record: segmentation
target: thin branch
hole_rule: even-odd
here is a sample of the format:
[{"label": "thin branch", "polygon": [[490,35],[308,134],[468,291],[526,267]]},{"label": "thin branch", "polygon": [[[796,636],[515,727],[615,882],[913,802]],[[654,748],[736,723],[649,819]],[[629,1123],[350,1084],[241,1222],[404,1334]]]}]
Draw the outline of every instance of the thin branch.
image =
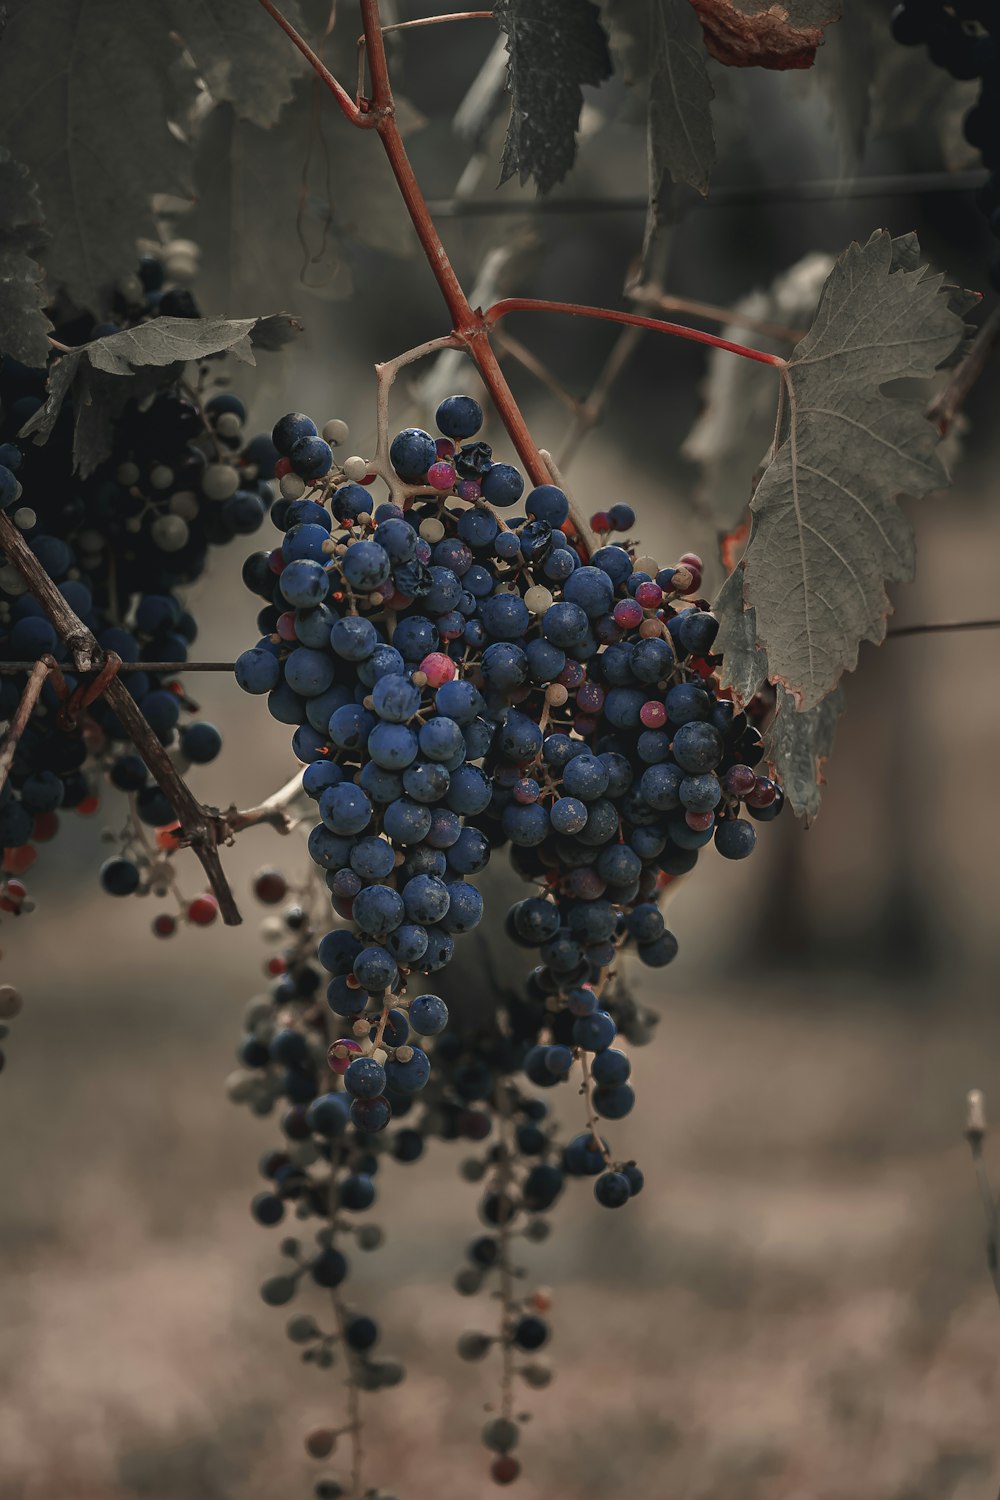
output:
[{"label": "thin branch", "polygon": [[983,1157],[983,1144],[986,1134],[986,1120],[982,1093],[978,1089],[970,1091],[967,1097],[967,1119],[965,1135],[970,1147],[978,1187],[986,1221],[986,1241],[987,1263],[995,1291],[1000,1301],[1000,1205],[993,1191]]},{"label": "thin branch", "polygon": [[[118,672],[144,672],[152,674],[165,674],[185,672],[234,672],[236,662],[228,661],[198,662],[182,661],[156,662],[143,661],[129,662],[122,661],[118,668]],[[15,675],[25,672],[29,672],[37,665],[35,661],[0,662],[0,675]]]},{"label": "thin branch", "polygon": [[581,1050],[578,1054],[583,1076],[583,1081],[579,1091],[585,1101],[586,1125],[601,1155],[606,1167],[610,1167],[612,1163],[610,1153],[599,1131],[597,1115],[590,1098],[590,1087],[591,1081],[588,1070],[586,1053]]},{"label": "thin branch", "polygon": [[377,422],[376,451],[371,463],[372,471],[378,474],[389,487],[392,500],[399,504],[415,487],[405,485],[396,475],[389,458],[389,393],[397,375],[402,368],[442,349],[464,347],[463,341],[454,333],[424,342],[393,359],[375,366],[377,382]]},{"label": "thin branch", "polygon": [[26,684],[17,707],[12,717],[0,751],[0,790],[4,786],[20,740],[36,704],[45,682],[52,669],[51,661],[43,658],[33,664]]},{"label": "thin branch", "polygon": [[586,400],[579,404],[575,419],[566,437],[560,457],[561,465],[568,466],[580,445],[599,422],[612,387],[636,351],[644,330],[635,326],[627,326],[622,328]]},{"label": "thin branch", "polygon": [[575,534],[583,545],[588,555],[592,555],[599,544],[583,514],[576,505],[570,488],[553,457],[548,451],[543,449],[541,452],[552,482],[565,493],[569,506],[569,519]]},{"label": "thin branch", "polygon": [[[392,23],[381,28],[382,35],[400,31],[459,21],[493,18],[493,10],[478,10],[452,13]],[[358,40],[358,46],[365,46],[365,37],[361,36]]]},{"label": "thin branch", "polygon": [[[184,842],[191,847],[202,864],[226,925],[238,925],[242,920],[219,858],[217,846],[225,826],[218,813],[202,806],[190,791],[126,687],[116,674],[104,685],[103,695],[178,817]],[[102,671],[106,657],[93,633],[79,619],[8,516],[0,512],[0,548],[20,573],[66,647],[78,671]]]},{"label": "thin branch", "polygon": [[225,823],[229,833],[234,835],[250,827],[268,823],[283,834],[289,833],[295,826],[286,809],[300,797],[304,796],[301,769],[279,789],[258,806],[241,811],[232,810],[225,814]]},{"label": "thin branch", "polygon": [[396,118],[378,0],[361,0],[361,11],[372,84],[372,100],[356,105],[271,0],[258,0],[308,60],[313,69],[331,91],[343,113],[356,125],[375,126],[412,224],[450,314],[454,333],[468,350],[478,368],[497,411],[529,476],[536,485],[545,482],[546,474],[539,452],[492,350],[482,314],[472,309],[444,248],[406,152]]},{"label": "thin branch", "polygon": [[504,331],[497,330],[495,335],[496,341],[502,352],[507,353],[532,375],[577,417],[584,409],[584,404],[563,386],[556,375],[526,346]]},{"label": "thin branch", "polygon": [[678,313],[715,322],[723,326],[738,325],[762,336],[771,337],[795,344],[805,337],[806,330],[794,328],[754,317],[737,309],[732,309],[668,294],[651,287],[639,286],[628,290],[628,297],[641,305],[655,307],[664,312]]},{"label": "thin branch", "polygon": [[987,618],[966,621],[930,622],[890,627],[887,631],[887,638],[896,638],[919,635],[992,629],[1000,628],[1000,619]]},{"label": "thin branch", "polygon": [[285,17],[272,0],[258,0],[261,5],[289,37],[330,91],[342,112],[351,123],[360,128],[372,128],[376,122],[373,117],[361,110],[319,57]]},{"label": "thin branch", "polygon": [[[500,1314],[499,1337],[501,1356],[500,1415],[509,1421],[513,1416],[514,1384],[514,1272],[511,1260],[511,1220],[513,1216],[505,1207],[497,1227]],[[508,1202],[513,1184],[513,1152],[510,1109],[511,1102],[504,1084],[497,1090],[497,1119],[501,1150],[497,1167],[496,1188],[501,1204]]]},{"label": "thin branch", "polygon": [[591,307],[586,305],[525,298],[506,298],[495,304],[484,314],[486,325],[491,326],[509,314],[520,312],[548,312],[584,317],[644,328],[724,350],[782,370],[787,362],[780,356],[722,339],[701,330],[617,310]]},{"label": "thin branch", "polygon": [[949,432],[971,391],[1000,343],[1000,303],[998,303],[981,325],[967,354],[953,370],[946,384],[929,403],[925,416],[936,425],[942,437]]}]

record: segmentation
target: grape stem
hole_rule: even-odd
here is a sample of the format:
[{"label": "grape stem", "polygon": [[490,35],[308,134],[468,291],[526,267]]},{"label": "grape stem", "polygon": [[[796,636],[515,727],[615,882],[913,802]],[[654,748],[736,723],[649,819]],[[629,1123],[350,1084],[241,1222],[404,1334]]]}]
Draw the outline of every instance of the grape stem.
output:
[{"label": "grape stem", "polygon": [[370,467],[389,487],[393,503],[402,504],[414,487],[405,485],[392,470],[389,455],[389,401],[391,388],[400,370],[406,366],[428,355],[447,348],[462,348],[462,342],[455,334],[449,334],[425,342],[384,363],[377,363],[375,369],[377,384],[377,423],[376,450]]},{"label": "grape stem", "polygon": [[43,657],[32,665],[28,679],[17,707],[12,717],[0,751],[0,791],[4,786],[20,740],[30,718],[46,680],[55,665],[51,658]]},{"label": "grape stem", "polygon": [[612,1161],[610,1153],[599,1132],[597,1117],[589,1098],[590,1080],[587,1069],[587,1054],[582,1050],[578,1053],[583,1079],[580,1091],[585,1099],[587,1127],[600,1151],[606,1167],[610,1167]]},{"label": "grape stem", "polygon": [[[177,816],[180,824],[183,842],[192,848],[201,863],[226,925],[239,925],[242,919],[222,867],[217,845],[225,836],[225,819],[214,809],[206,808],[194,797],[123,682],[115,672],[103,685],[102,693]],[[61,639],[78,671],[100,673],[106,664],[106,657],[94,635],[74,612],[8,515],[0,512],[0,549],[18,570]]]},{"label": "grape stem", "polygon": [[482,315],[487,325],[491,327],[504,317],[516,312],[549,312],[613,322],[659,332],[726,351],[783,370],[787,362],[780,356],[727,340],[701,330],[620,310],[599,308],[583,304],[557,302],[549,300],[511,297],[499,300]]},{"label": "grape stem", "polygon": [[1000,1203],[993,1191],[984,1160],[983,1145],[986,1134],[986,1125],[981,1092],[975,1090],[969,1093],[967,1101],[968,1114],[965,1135],[970,1147],[977,1183],[986,1221],[986,1245],[987,1263],[998,1300],[1000,1300]]},{"label": "grape stem", "polygon": [[758,335],[796,344],[806,335],[806,331],[755,317],[738,309],[732,309],[668,294],[653,286],[639,285],[627,290],[629,299],[643,306],[670,313],[678,313],[724,325],[735,325],[745,328]]},{"label": "grape stem", "polygon": [[980,327],[971,346],[965,356],[953,370],[946,384],[932,399],[924,413],[934,424],[943,438],[951,429],[972,389],[984,370],[991,356],[1000,344],[1000,302],[991,311]]},{"label": "grape stem", "polygon": [[[354,1373],[355,1355],[346,1341],[347,1315],[338,1287],[330,1288],[330,1299],[347,1369],[345,1384],[347,1388],[347,1431],[350,1437],[351,1457],[350,1500],[362,1500],[363,1450],[363,1423],[361,1411],[360,1392]],[[327,1205],[331,1228],[335,1223],[339,1200],[335,1168],[331,1167],[328,1183]],[[327,1012],[325,1019],[325,1033],[329,1044],[337,1039],[333,1013]]]},{"label": "grape stem", "polygon": [[[511,1260],[511,1213],[502,1210],[498,1226],[498,1264],[500,1284],[499,1295],[501,1306],[499,1339],[501,1351],[501,1377],[500,1382],[501,1416],[509,1421],[512,1417],[513,1405],[513,1369],[514,1275]],[[510,1103],[506,1088],[501,1084],[496,1097],[501,1153],[497,1167],[496,1188],[502,1205],[507,1201],[513,1184]]]},{"label": "grape stem", "polygon": [[763,363],[784,367],[780,357],[724,340],[704,332],[631,313],[529,299],[508,298],[496,303],[487,313],[472,308],[448,256],[406,152],[396,116],[378,0],[360,0],[364,44],[371,82],[371,96],[353,100],[306,42],[271,0],[258,1],[285,32],[332,94],[344,116],[359,128],[376,129],[412,224],[452,319],[452,337],[472,358],[529,477],[536,486],[548,482],[548,472],[489,341],[491,328],[503,317],[516,311],[551,311],[594,318],[646,328],[726,350]]},{"label": "grape stem", "polygon": [[250,827],[266,822],[283,834],[289,833],[295,825],[287,810],[290,805],[303,795],[301,772],[297,771],[286,783],[258,806],[242,811],[232,808],[223,816],[229,835],[234,835]]}]

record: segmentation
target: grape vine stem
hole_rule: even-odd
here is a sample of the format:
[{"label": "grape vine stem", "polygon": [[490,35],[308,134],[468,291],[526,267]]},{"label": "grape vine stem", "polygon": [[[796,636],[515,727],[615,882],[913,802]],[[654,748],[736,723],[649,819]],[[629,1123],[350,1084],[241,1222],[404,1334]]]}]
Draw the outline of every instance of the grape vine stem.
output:
[{"label": "grape vine stem", "polygon": [[[216,810],[205,807],[194,797],[117,672],[103,684],[103,695],[176,814],[180,824],[183,842],[192,848],[201,863],[226,925],[239,925],[242,920],[218,854],[218,844],[225,836],[226,821]],[[93,634],[74,612],[8,515],[0,512],[0,548],[21,575],[68,650],[77,671],[99,673],[105,664],[105,654]]]},{"label": "grape vine stem", "polygon": [[965,1135],[970,1147],[978,1187],[986,1221],[986,1242],[987,1262],[995,1292],[1000,1302],[1000,1205],[993,1191],[984,1160],[983,1145],[986,1134],[986,1122],[983,1097],[979,1090],[971,1090],[967,1097],[967,1117]]},{"label": "grape vine stem", "polygon": [[371,98],[352,99],[272,0],[258,1],[290,38],[331,93],[342,112],[356,127],[376,130],[412,224],[452,320],[452,337],[471,356],[532,484],[548,483],[548,470],[498,362],[490,341],[490,329],[504,316],[517,311],[552,311],[607,320],[651,329],[726,350],[774,366],[784,366],[779,356],[748,348],[695,329],[615,310],[514,298],[498,302],[487,312],[472,308],[448,256],[406,152],[396,116],[378,0],[359,0],[371,85]]},{"label": "grape vine stem", "polygon": [[400,370],[426,356],[446,348],[462,348],[462,341],[452,333],[425,342],[386,362],[376,364],[375,368],[377,384],[376,451],[371,463],[372,470],[387,484],[393,501],[400,504],[414,487],[403,484],[393,470],[389,459],[389,410],[390,390]]},{"label": "grape vine stem", "polygon": [[486,324],[491,327],[501,319],[513,313],[524,312],[547,312],[606,321],[643,328],[723,350],[783,370],[787,362],[780,356],[737,343],[694,328],[621,310],[600,308],[582,304],[557,302],[548,300],[510,297],[498,301],[483,314]]},{"label": "grape vine stem", "polygon": [[234,835],[250,827],[266,822],[283,834],[289,833],[295,825],[286,810],[303,794],[301,772],[297,771],[285,784],[258,806],[241,811],[232,809],[223,816],[228,835]]},{"label": "grape vine stem", "polygon": [[984,371],[992,355],[1000,344],[1000,303],[998,303],[984,320],[965,356],[953,370],[947,382],[931,401],[924,414],[934,423],[943,438],[950,431],[973,387]]},{"label": "grape vine stem", "polygon": [[42,658],[32,665],[27,682],[17,707],[12,717],[0,751],[0,791],[5,785],[19,742],[33,711],[46,680],[55,665],[51,658]]},{"label": "grape vine stem", "polygon": [[513,1368],[514,1275],[511,1260],[511,1214],[506,1207],[513,1182],[512,1161],[513,1147],[511,1133],[511,1102],[505,1086],[501,1085],[497,1092],[497,1107],[501,1154],[498,1164],[496,1186],[502,1208],[498,1225],[498,1241],[499,1297],[501,1308],[499,1339],[501,1351],[501,1372],[500,1389],[502,1417],[511,1421],[513,1408]]}]

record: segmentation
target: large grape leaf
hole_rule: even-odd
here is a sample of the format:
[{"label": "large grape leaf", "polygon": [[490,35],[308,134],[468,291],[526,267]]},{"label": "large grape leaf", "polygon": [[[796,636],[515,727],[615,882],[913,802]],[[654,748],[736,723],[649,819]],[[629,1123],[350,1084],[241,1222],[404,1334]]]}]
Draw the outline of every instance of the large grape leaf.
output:
[{"label": "large grape leaf", "polygon": [[723,601],[719,646],[737,657],[746,630],[739,605],[756,610],[755,638],[766,653],[770,679],[785,686],[800,709],[814,708],[856,662],[861,640],[881,641],[890,607],[885,584],[912,577],[914,554],[912,531],[896,500],[903,493],[918,496],[942,485],[947,477],[936,450],[937,436],[923,415],[926,393],[909,385],[889,392],[884,388],[893,381],[927,380],[951,354],[965,330],[961,316],[951,307],[943,276],[897,265],[891,235],[880,230],[863,246],[854,243],[838,260],[824,288],[814,325],[786,366],[787,397],[780,444],[752,497],[753,532],[737,571],[743,590],[731,588]]},{"label": "large grape leaf", "polygon": [[812,819],[819,811],[822,787],[825,783],[825,765],[831,753],[836,727],[844,706],[844,692],[841,684],[811,709],[797,712],[793,698],[779,685],[777,691],[776,711],[765,735],[765,753],[769,763],[781,781],[789,802],[796,814]]},{"label": "large grape leaf", "polygon": [[[300,57],[254,0],[143,0],[123,6],[122,0],[7,0],[8,21],[0,47],[0,137],[36,180],[52,239],[42,259],[52,293],[62,287],[74,304],[97,313],[108,310],[110,288],[134,269],[137,239],[153,234],[152,195],[166,193],[190,197],[190,146],[176,122],[187,120],[200,74],[216,98],[230,101],[239,113],[262,124],[273,124],[301,66]],[[291,0],[290,14],[298,18],[298,0]]]},{"label": "large grape leaf", "polygon": [[716,156],[710,108],[714,93],[709,79],[698,21],[686,0],[651,0],[649,50],[650,61],[649,110],[647,139],[651,212],[655,214],[665,180],[685,184],[706,195]]},{"label": "large grape leaf", "polygon": [[[238,116],[264,128],[276,124],[284,105],[292,99],[294,79],[306,68],[305,59],[280,31],[274,21],[254,0],[162,0],[164,17],[192,55],[196,67],[214,100],[232,104]],[[282,13],[300,33],[305,28],[298,0],[282,0]],[[142,0],[143,6],[150,6],[150,0]]]},{"label": "large grape leaf", "polygon": [[602,15],[607,26],[617,66],[629,83],[648,89],[647,146],[652,213],[670,183],[686,184],[705,195],[715,160],[715,142],[710,111],[714,92],[708,74],[706,52],[698,20],[688,0],[602,0]]},{"label": "large grape leaf", "polygon": [[186,147],[167,126],[174,92],[167,66],[176,55],[157,0],[122,8],[115,0],[8,0],[8,21],[0,47],[0,136],[37,180],[42,204],[54,237],[43,258],[51,289],[64,288],[75,303],[96,311],[104,309],[108,287],[134,265],[136,237],[153,230],[149,196],[155,191],[187,192]]},{"label": "large grape leaf", "polygon": [[301,330],[301,324],[285,313],[261,319],[228,320],[224,318],[192,319],[165,317],[93,341],[63,354],[50,367],[45,402],[19,432],[41,444],[48,440],[67,395],[72,394],[74,417],[74,467],[86,478],[111,452],[113,423],[129,400],[146,398],[175,380],[187,362],[225,352],[254,365],[254,348],[274,349]]},{"label": "large grape leaf", "polygon": [[36,258],[48,240],[36,188],[26,168],[12,159],[9,152],[0,147],[0,351],[28,364],[44,365],[48,352],[48,333],[52,326],[44,312],[43,274]]},{"label": "large grape leaf", "polygon": [[517,173],[522,184],[531,177],[542,194],[548,191],[566,176],[576,157],[576,136],[583,100],[582,85],[599,85],[611,75],[611,58],[597,5],[591,0],[495,0],[494,16],[508,40],[508,89],[511,95],[511,114],[501,162],[501,183]]}]

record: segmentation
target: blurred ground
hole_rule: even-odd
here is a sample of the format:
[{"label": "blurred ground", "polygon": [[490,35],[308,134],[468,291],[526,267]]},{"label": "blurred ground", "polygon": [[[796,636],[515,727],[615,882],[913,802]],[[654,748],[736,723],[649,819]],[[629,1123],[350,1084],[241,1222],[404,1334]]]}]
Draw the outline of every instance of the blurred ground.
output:
[{"label": "blurred ground", "polygon": [[[530,1279],[554,1287],[554,1386],[523,1399],[538,1419],[525,1432],[523,1496],[813,1497],[817,1500],[969,1500],[995,1491],[999,1316],[984,1268],[981,1225],[959,1123],[962,1091],[996,1052],[999,1028],[986,992],[959,994],[946,1014],[913,1018],[920,999],[868,992],[845,1009],[842,991],[818,978],[775,987],[700,985],[694,960],[680,959],[664,995],[660,1039],[637,1056],[638,1111],[615,1138],[644,1163],[649,1187],[625,1217],[600,1216],[585,1185],[572,1183],[547,1244],[524,1248]],[[301,1433],[342,1410],[336,1377],[302,1366],[282,1333],[286,1314],[258,1302],[255,1284],[277,1264],[277,1235],[250,1224],[245,1203],[256,1187],[255,1159],[274,1131],[224,1103],[221,1087],[243,998],[251,936],[194,934],[167,972],[128,938],[115,974],[81,976],[79,958],[95,935],[81,913],[68,913],[19,1027],[3,1083],[4,1258],[0,1422],[1,1493],[14,1499],[250,1500],[307,1487]],[[411,1366],[405,1386],[368,1400],[372,1478],[415,1500],[451,1500],[487,1490],[477,1440],[491,1367],[460,1365],[452,1350],[462,1328],[492,1325],[491,1302],[457,1298],[449,1282],[475,1224],[475,1190],[454,1173],[464,1149],[438,1145],[418,1168],[385,1167],[372,1217],[389,1231],[384,1250],[355,1258],[350,1295],[384,1322],[385,1344]]]}]

